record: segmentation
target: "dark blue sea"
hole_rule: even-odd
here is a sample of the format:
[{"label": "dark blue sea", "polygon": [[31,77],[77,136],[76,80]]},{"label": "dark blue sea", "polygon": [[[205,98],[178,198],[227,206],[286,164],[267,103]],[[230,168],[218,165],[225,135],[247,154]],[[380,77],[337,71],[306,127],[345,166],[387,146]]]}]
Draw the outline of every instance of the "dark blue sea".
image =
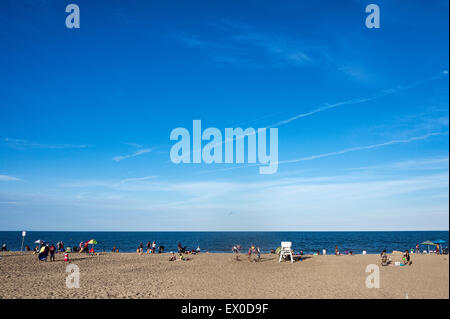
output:
[{"label": "dark blue sea", "polygon": [[[33,242],[40,239],[50,244],[55,244],[62,240],[66,247],[72,247],[91,239],[96,239],[98,243],[95,248],[98,251],[111,251],[113,246],[119,247],[120,252],[135,252],[141,241],[145,246],[148,241],[156,240],[157,246],[163,245],[166,252],[176,251],[179,242],[190,250],[200,247],[202,252],[230,252],[233,245],[240,244],[244,251],[252,244],[259,246],[262,252],[267,252],[280,246],[280,241],[291,241],[296,252],[302,251],[308,254],[326,249],[328,253],[334,253],[335,244],[339,246],[339,251],[343,252],[347,250],[357,254],[365,250],[369,253],[380,253],[384,248],[388,251],[409,249],[414,248],[416,244],[429,240],[433,241],[441,239],[448,243],[449,237],[449,231],[410,231],[382,232],[378,231],[368,232],[37,232],[31,231],[26,233],[24,245],[29,245],[32,250],[36,246]],[[22,233],[18,231],[0,231],[0,244],[6,243],[8,250],[20,250],[22,241]],[[422,250],[427,248],[422,246]]]}]

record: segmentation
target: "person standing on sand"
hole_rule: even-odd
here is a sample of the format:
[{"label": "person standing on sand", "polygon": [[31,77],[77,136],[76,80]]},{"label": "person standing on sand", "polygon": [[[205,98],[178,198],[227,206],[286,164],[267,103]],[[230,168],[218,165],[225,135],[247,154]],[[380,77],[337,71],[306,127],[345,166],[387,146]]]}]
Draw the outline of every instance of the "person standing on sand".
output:
[{"label": "person standing on sand", "polygon": [[156,241],[154,240],[152,244],[152,248],[150,249],[152,249],[152,253],[154,254],[156,250]]},{"label": "person standing on sand", "polygon": [[255,246],[252,244],[248,251],[248,259],[250,263],[251,261],[252,255],[256,253]]},{"label": "person standing on sand", "polygon": [[440,245],[438,244],[436,244],[436,254],[440,254]]},{"label": "person standing on sand", "polygon": [[240,245],[236,245],[232,247],[232,251],[234,255],[236,260],[238,261],[240,256]]},{"label": "person standing on sand", "polygon": [[49,248],[50,256],[50,260],[51,262],[55,261],[55,255],[56,247],[52,244]]},{"label": "person standing on sand", "polygon": [[419,244],[417,244],[416,247],[416,253],[419,254],[420,253]]},{"label": "person standing on sand", "polygon": [[151,247],[151,243],[148,241],[146,245],[147,249],[147,254],[151,253],[150,252]]},{"label": "person standing on sand", "polygon": [[258,247],[256,247],[256,251],[257,257],[256,261],[260,261],[261,259],[261,255],[260,248]]},{"label": "person standing on sand", "polygon": [[337,244],[335,247],[335,254],[336,256],[339,255],[339,252]]}]

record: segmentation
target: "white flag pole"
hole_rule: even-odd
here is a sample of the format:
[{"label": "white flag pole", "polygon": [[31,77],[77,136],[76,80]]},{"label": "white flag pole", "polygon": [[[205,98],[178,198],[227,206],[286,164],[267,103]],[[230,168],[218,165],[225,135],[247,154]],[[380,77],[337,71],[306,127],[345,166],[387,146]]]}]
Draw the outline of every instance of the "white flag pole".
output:
[{"label": "white flag pole", "polygon": [[26,231],[23,231],[22,234],[22,240],[21,251],[23,251],[23,249],[24,239],[26,235]]}]

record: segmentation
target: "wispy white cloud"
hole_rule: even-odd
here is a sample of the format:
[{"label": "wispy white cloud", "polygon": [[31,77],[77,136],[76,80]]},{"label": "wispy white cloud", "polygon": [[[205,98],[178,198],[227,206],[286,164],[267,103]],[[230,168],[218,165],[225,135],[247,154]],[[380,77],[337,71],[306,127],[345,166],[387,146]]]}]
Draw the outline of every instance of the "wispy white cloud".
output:
[{"label": "wispy white cloud", "polygon": [[255,67],[259,68],[264,67],[277,68],[289,66],[299,67],[310,66],[318,64],[325,57],[322,53],[323,48],[304,43],[303,41],[282,35],[259,32],[253,26],[226,20],[209,25],[219,31],[224,31],[224,34],[217,33],[215,40],[207,40],[194,35],[181,34],[175,37],[184,45],[193,49],[200,49],[210,56],[212,60],[220,64],[235,64],[247,67]]},{"label": "wispy white cloud", "polygon": [[[321,106],[310,111],[298,114],[284,120],[278,122],[269,126],[270,127],[278,127],[289,123],[298,119],[313,115],[314,114],[338,107],[348,105],[354,105],[372,101],[384,97],[397,93],[418,87],[419,86],[434,80],[440,79],[449,73],[440,72],[439,74],[424,80],[417,81],[411,84],[403,86],[398,86],[393,88],[387,89],[375,95],[368,97],[354,99],[338,102],[328,105]],[[447,121],[448,124],[448,118]]]},{"label": "wispy white cloud", "polygon": [[95,187],[101,187],[117,189],[125,189],[129,185],[139,185],[146,181],[151,180],[156,178],[158,176],[145,176],[143,177],[139,177],[127,178],[119,180],[86,180],[66,182],[61,184],[62,187],[84,188]]},{"label": "wispy white cloud", "polygon": [[143,148],[143,145],[137,143],[131,142],[124,142],[125,145],[127,145],[137,148]]},{"label": "wispy white cloud", "polygon": [[[333,104],[322,106],[307,112],[301,113],[293,116],[286,119],[264,127],[265,129],[270,128],[283,126],[298,119],[304,118],[312,115],[318,113],[342,106],[349,105],[354,105],[364,103],[403,91],[411,89],[434,80],[440,79],[448,74],[448,71],[443,71],[438,74],[425,80],[415,81],[417,82],[404,86],[399,86],[390,89],[384,90],[376,95],[369,97],[360,98],[337,102]],[[413,129],[409,128],[406,132],[409,136],[414,133],[418,133],[426,129],[428,131],[434,128],[448,126],[448,117],[444,116],[436,119],[431,119],[419,127]],[[227,141],[220,141],[214,144],[217,145],[222,145]],[[261,128],[255,131],[255,134],[260,132]],[[264,117],[270,117],[274,114],[270,114]],[[193,152],[201,152],[201,150],[196,150]],[[263,118],[259,118],[252,121],[256,121]],[[232,168],[226,168],[225,170],[234,169]],[[237,139],[245,138],[242,136]],[[248,166],[254,166],[253,164]]]},{"label": "wispy white cloud", "polygon": [[449,169],[449,157],[439,157],[437,158],[433,158],[415,159],[397,162],[385,164],[368,166],[362,167],[357,167],[346,169],[349,170],[356,170],[354,171],[363,170],[377,170],[381,169],[398,170],[434,170]]},{"label": "wispy white cloud", "polygon": [[[47,211],[47,207],[71,209],[81,212],[96,214],[101,210],[103,215],[114,212],[116,222],[121,221],[116,227],[125,227],[129,225],[129,214],[144,221],[158,217],[157,227],[161,229],[188,229],[193,230],[210,229],[229,230],[237,228],[251,230],[288,230],[300,227],[305,230],[338,230],[353,229],[353,221],[356,229],[385,229],[389,227],[398,229],[424,227],[431,229],[437,225],[424,216],[436,215],[440,221],[448,219],[448,172],[410,177],[385,178],[381,181],[377,175],[367,176],[343,175],[318,178],[285,178],[247,182],[203,180],[184,181],[132,180],[117,189],[117,193],[94,193],[82,197],[71,196],[57,197],[43,194],[29,195],[0,195],[0,201],[20,201],[22,206]],[[229,212],[239,212],[239,226],[230,216]],[[390,226],[386,225],[394,216],[399,220]],[[290,220],[289,225],[283,224],[284,220]],[[424,218],[415,219],[416,215]]]},{"label": "wispy white cloud", "polygon": [[406,139],[401,139],[393,140],[381,143],[363,146],[348,148],[338,151],[326,153],[305,157],[289,160],[280,161],[279,164],[288,163],[292,163],[304,161],[308,161],[321,158],[332,156],[339,155],[351,152],[366,150],[378,148],[391,145],[410,143],[415,141],[424,140],[434,136],[448,135],[449,132],[434,132],[430,133],[420,136],[413,137]]},{"label": "wispy white cloud", "polygon": [[148,153],[152,151],[152,149],[141,149],[131,154],[126,155],[118,156],[113,157],[112,159],[117,162],[121,161],[125,159],[131,158],[142,155],[146,153]]},{"label": "wispy white cloud", "polygon": [[[420,136],[411,137],[406,139],[399,139],[391,140],[386,142],[368,145],[348,148],[337,151],[329,152],[310,156],[287,160],[279,161],[275,164],[284,164],[301,162],[306,161],[311,161],[317,159],[345,154],[351,152],[367,150],[379,148],[391,145],[411,143],[412,142],[421,140],[425,140],[431,137],[436,136],[448,135],[450,133],[448,132],[434,132],[430,133]],[[207,173],[231,170],[252,167],[257,167],[262,166],[268,164],[261,164],[257,163],[255,164],[250,164],[208,171],[204,172]]]},{"label": "wispy white cloud", "polygon": [[31,149],[66,149],[83,148],[87,148],[88,146],[87,145],[67,144],[47,144],[32,142],[22,139],[8,138],[4,138],[4,142],[6,146],[16,149],[22,149],[20,150]]},{"label": "wispy white cloud", "polygon": [[12,176],[6,175],[0,175],[0,181],[22,181],[22,179]]}]

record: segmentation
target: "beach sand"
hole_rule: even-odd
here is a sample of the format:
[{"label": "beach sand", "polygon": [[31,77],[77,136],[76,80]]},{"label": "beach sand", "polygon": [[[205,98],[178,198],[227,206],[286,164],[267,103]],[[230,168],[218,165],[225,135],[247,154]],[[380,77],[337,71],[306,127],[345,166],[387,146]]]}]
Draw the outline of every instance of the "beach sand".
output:
[{"label": "beach sand", "polygon": [[[263,254],[261,262],[248,262],[246,255],[241,255],[241,261],[236,261],[231,254],[203,253],[199,255],[189,255],[190,261],[167,261],[172,254],[139,255],[135,253],[102,253],[97,256],[74,253],[70,254],[71,262],[80,268],[80,288],[66,288],[66,269],[67,263],[63,263],[63,254],[59,253],[55,262],[39,262],[33,253],[3,252],[0,256],[0,298],[408,298],[449,298],[449,263],[447,255],[411,255],[413,266],[393,267],[380,267],[380,288],[367,288],[365,283],[367,278],[366,267],[370,264],[380,265],[380,255],[324,256],[305,256],[304,260],[295,263],[285,262],[278,263],[277,255]],[[401,261],[401,254],[389,256],[395,261]]]}]

